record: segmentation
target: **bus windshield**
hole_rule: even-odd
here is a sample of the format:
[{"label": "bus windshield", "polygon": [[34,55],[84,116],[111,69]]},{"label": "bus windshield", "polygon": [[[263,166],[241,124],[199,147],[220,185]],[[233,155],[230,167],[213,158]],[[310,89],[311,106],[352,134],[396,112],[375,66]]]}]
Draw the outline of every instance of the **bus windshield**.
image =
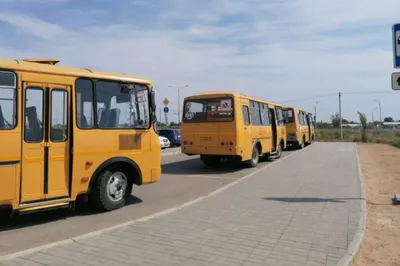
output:
[{"label": "bus windshield", "polygon": [[283,110],[284,123],[287,124],[295,122],[294,112],[293,109],[285,109],[287,110]]},{"label": "bus windshield", "polygon": [[233,121],[233,99],[228,97],[224,98],[204,99],[197,99],[185,101],[184,106],[184,113],[183,121],[186,122],[196,122],[194,123],[203,122],[228,122]]}]

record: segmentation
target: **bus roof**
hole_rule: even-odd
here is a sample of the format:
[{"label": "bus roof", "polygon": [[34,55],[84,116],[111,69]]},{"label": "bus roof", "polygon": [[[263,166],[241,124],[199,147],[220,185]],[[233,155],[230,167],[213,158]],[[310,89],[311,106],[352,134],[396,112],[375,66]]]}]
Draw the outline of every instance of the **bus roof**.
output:
[{"label": "bus roof", "polygon": [[40,73],[59,75],[91,78],[98,79],[108,79],[122,81],[139,83],[143,83],[148,85],[152,84],[151,80],[141,78],[124,74],[110,73],[112,72],[95,71],[90,69],[84,68],[77,68],[62,66],[55,66],[60,60],[53,58],[39,58],[35,59],[13,60],[0,59],[0,69],[6,70],[22,71],[26,71]]},{"label": "bus roof", "polygon": [[274,105],[278,106],[282,106],[281,104],[275,103],[274,102],[261,99],[247,94],[243,94],[235,92],[229,91],[205,91],[207,92],[202,92],[195,94],[194,95],[185,97],[185,99],[198,98],[200,97],[198,96],[206,96],[225,95],[230,95],[233,97],[242,97],[257,101],[259,101]]},{"label": "bus roof", "polygon": [[312,114],[312,113],[306,110],[298,108],[299,107],[291,106],[284,106],[283,109],[289,109],[290,108],[296,110],[302,111],[306,113]]}]

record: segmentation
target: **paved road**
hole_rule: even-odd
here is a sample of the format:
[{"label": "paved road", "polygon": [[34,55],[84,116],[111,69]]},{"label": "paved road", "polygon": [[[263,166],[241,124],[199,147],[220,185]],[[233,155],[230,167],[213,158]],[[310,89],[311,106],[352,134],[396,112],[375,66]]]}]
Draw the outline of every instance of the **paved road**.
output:
[{"label": "paved road", "polygon": [[181,148],[179,147],[174,147],[172,148],[167,148],[162,150],[162,154],[163,156],[170,155],[175,155],[180,153],[181,152]]},{"label": "paved road", "polygon": [[[117,211],[106,213],[94,213],[83,209],[71,214],[64,211],[49,212],[22,216],[17,227],[9,226],[11,222],[7,222],[7,226],[0,226],[0,256],[6,254],[73,237],[142,217],[179,205],[209,193],[244,176],[255,169],[247,168],[235,168],[227,164],[217,170],[210,170],[205,168],[197,156],[190,157],[182,154],[177,155],[163,156],[163,174],[159,183],[135,188],[129,205]],[[180,147],[163,150],[163,154],[179,151]],[[266,164],[261,163],[259,168]]]},{"label": "paved road", "polygon": [[355,148],[354,144],[336,143],[316,143],[311,146],[266,168],[222,191],[190,206],[172,213],[84,239],[78,239],[73,243],[52,248],[0,263],[1,266],[22,265],[29,262],[33,265],[142,265],[275,265],[335,265],[344,256],[355,233],[360,215],[360,188]]}]

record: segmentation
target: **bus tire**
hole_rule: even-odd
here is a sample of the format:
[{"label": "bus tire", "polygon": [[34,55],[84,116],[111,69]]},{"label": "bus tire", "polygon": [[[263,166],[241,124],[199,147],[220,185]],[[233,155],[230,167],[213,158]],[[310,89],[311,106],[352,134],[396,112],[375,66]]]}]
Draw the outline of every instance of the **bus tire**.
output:
[{"label": "bus tire", "polygon": [[280,141],[277,148],[277,152],[276,159],[281,158],[283,149],[283,141]]},{"label": "bus tire", "polygon": [[300,141],[298,147],[299,149],[303,149],[305,146],[305,137],[303,136],[301,143]]},{"label": "bus tire", "polygon": [[254,144],[252,152],[252,157],[249,162],[249,165],[254,168],[255,167],[258,165],[259,161],[260,154],[259,149],[256,144],[255,146]]},{"label": "bus tire", "polygon": [[121,168],[115,169],[112,167],[107,169],[101,173],[92,192],[92,202],[95,208],[102,211],[110,211],[118,209],[124,206],[128,198],[131,194],[132,190],[132,182],[130,182],[128,175]]}]

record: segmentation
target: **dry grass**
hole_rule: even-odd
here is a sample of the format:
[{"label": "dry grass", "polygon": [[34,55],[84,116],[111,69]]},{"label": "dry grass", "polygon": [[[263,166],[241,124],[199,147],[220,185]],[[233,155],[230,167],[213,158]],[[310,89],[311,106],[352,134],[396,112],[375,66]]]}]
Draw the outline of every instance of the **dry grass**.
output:
[{"label": "dry grass", "polygon": [[[341,142],[361,142],[361,133],[359,129],[343,129],[343,141],[340,137],[340,129],[317,129],[317,141],[327,141],[332,142],[330,141]],[[398,148],[400,148],[400,130],[382,129],[377,130],[367,130],[367,141],[371,143],[377,143],[388,144]]]},{"label": "dry grass", "polygon": [[400,191],[400,150],[394,148],[387,145],[377,144],[366,144],[358,144],[358,148],[364,180],[367,203],[367,216],[366,231],[360,251],[357,255],[353,266],[383,266],[400,265],[400,206],[392,205],[392,199],[395,193]]}]

